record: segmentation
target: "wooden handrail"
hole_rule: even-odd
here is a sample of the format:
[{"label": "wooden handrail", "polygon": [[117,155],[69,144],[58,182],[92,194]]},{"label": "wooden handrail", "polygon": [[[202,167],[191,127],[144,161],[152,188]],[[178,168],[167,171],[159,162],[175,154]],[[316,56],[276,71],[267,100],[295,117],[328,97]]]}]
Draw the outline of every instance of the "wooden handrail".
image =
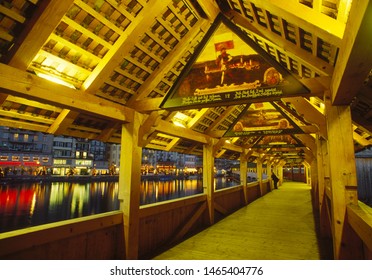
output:
[{"label": "wooden handrail", "polygon": [[15,252],[28,249],[34,247],[79,235],[121,224],[123,223],[123,215],[121,211],[113,211],[105,213],[84,217],[47,224],[3,233],[0,234],[0,245],[1,251],[0,256],[2,256]]},{"label": "wooden handrail", "polygon": [[347,206],[347,213],[348,221],[351,226],[371,252],[372,250],[372,209],[365,204],[359,201],[357,206],[351,204]]}]

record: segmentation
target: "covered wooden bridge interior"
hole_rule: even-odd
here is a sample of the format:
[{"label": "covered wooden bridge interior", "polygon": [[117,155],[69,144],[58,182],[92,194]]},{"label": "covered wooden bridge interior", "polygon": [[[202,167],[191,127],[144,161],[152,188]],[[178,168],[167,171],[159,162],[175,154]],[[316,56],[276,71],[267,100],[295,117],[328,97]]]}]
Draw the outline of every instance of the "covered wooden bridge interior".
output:
[{"label": "covered wooden bridge interior", "polygon": [[[119,184],[121,205],[120,211],[24,230],[1,234],[1,258],[77,258],[138,259],[145,258],[166,245],[173,244],[213,224],[272,190],[271,181],[262,179],[263,171],[269,176],[274,171],[280,175],[284,167],[293,164],[305,166],[321,236],[332,239],[334,259],[372,259],[372,216],[369,208],[358,200],[355,153],[372,145],[372,21],[372,3],[367,0],[293,0],[289,1],[269,0],[161,0],[5,0],[0,3],[0,124],[4,126],[121,144],[121,155]],[[280,95],[270,98],[180,109],[161,106],[189,63],[218,16],[223,18],[256,44],[259,49],[287,71],[309,90],[307,94]],[[203,156],[203,178],[204,194],[176,201],[143,207],[139,205],[141,154],[143,147]],[[254,144],[254,136],[247,135],[226,137],[226,132],[233,127],[241,113],[260,102],[271,102],[301,130],[289,133],[300,145],[276,145],[274,149]],[[213,163],[216,158],[239,159],[242,184],[238,187],[216,193],[213,188]],[[258,182],[247,184],[247,162],[257,163]],[[183,128],[174,124],[182,120]]]}]

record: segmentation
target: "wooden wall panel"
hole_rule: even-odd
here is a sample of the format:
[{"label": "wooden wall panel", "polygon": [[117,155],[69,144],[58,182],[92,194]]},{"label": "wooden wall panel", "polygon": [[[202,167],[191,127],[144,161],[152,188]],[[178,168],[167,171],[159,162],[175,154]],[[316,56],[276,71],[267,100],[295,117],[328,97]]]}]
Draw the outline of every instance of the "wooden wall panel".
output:
[{"label": "wooden wall panel", "polygon": [[248,184],[247,192],[248,194],[248,203],[250,203],[255,200],[261,196],[260,191],[260,187],[258,183],[253,183],[255,184]]},{"label": "wooden wall panel", "polygon": [[[139,238],[139,259],[145,259],[151,257],[156,253],[165,248],[180,241],[183,236],[178,237],[178,234],[187,223],[191,219],[195,218],[195,222],[190,227],[185,235],[189,235],[195,233],[208,226],[208,214],[206,204],[206,196],[202,196],[202,199],[198,199],[192,198],[179,200],[158,205],[153,205],[142,210],[140,221]],[[194,217],[198,212],[204,205],[205,209],[201,215]],[[193,203],[187,202],[187,200],[195,201]]]},{"label": "wooden wall panel", "polygon": [[219,205],[224,211],[225,209],[225,216],[245,206],[244,194],[242,186],[238,186],[240,187],[234,187],[226,189],[216,192],[215,197],[215,203]]},{"label": "wooden wall panel", "polygon": [[65,221],[53,223],[21,230],[10,232],[0,234],[0,259],[29,259],[35,260],[92,259],[124,259],[124,241],[122,213],[118,211],[107,213]]}]

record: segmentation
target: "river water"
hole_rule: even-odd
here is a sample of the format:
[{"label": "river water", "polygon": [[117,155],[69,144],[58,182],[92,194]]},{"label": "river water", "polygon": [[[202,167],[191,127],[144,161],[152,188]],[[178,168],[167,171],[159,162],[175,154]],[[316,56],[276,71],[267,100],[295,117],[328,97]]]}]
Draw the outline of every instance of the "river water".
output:
[{"label": "river water", "polygon": [[[0,184],[0,232],[5,232],[58,221],[65,220],[112,211],[119,209],[118,193],[119,187],[117,182],[94,182],[86,183],[64,182],[39,182],[37,183],[24,183]],[[202,180],[193,180],[149,181],[142,181],[140,196],[140,204],[144,205],[198,194],[203,192]],[[224,178],[216,178],[215,183],[216,190],[236,185],[233,181],[229,181]]]}]

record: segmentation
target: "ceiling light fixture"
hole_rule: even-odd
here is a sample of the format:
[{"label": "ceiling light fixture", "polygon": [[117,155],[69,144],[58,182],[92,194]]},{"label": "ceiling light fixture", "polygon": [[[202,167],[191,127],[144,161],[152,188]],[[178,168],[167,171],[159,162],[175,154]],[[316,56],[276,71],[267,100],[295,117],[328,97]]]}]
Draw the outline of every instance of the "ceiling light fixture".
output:
[{"label": "ceiling light fixture", "polygon": [[63,80],[54,76],[53,76],[43,73],[35,71],[36,75],[41,78],[45,79],[54,83],[66,86],[70,88],[76,89],[76,87],[74,85]]}]

